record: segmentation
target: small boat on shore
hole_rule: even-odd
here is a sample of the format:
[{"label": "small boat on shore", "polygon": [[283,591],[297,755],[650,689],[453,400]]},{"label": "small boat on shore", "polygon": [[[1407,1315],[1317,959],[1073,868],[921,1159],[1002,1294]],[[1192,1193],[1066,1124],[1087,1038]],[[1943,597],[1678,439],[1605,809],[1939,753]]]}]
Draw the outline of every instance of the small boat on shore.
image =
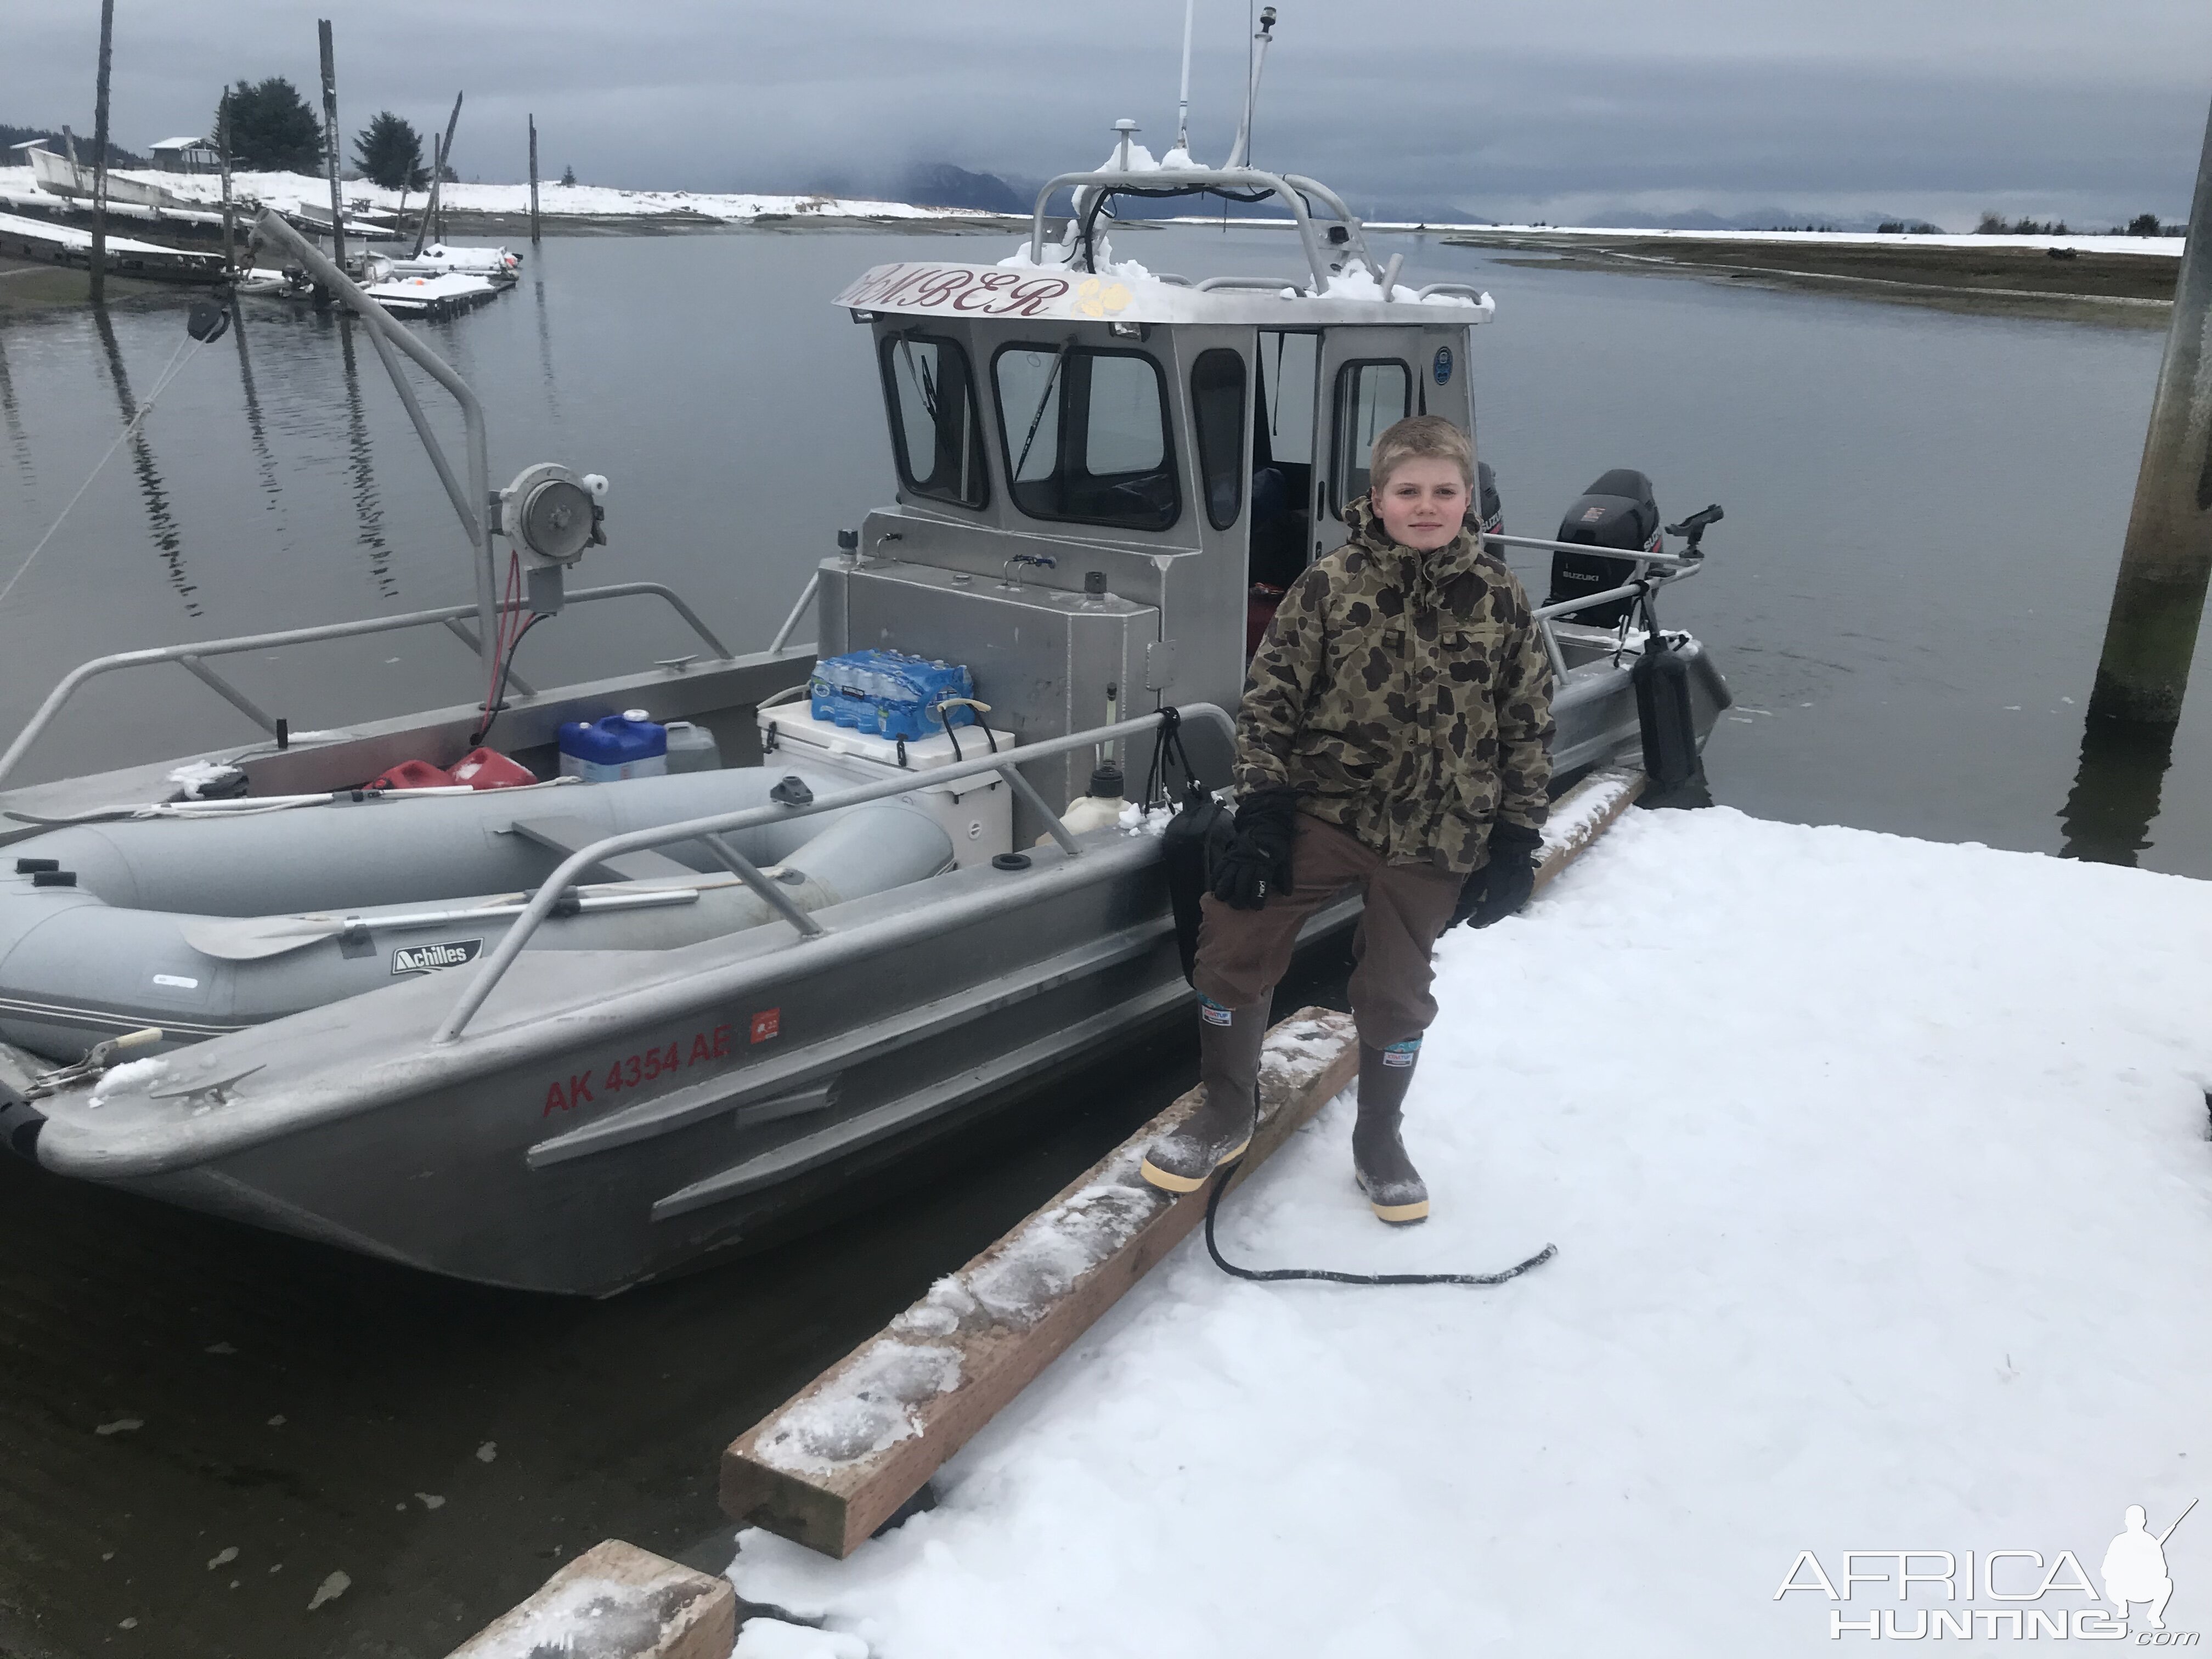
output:
[{"label": "small boat on shore", "polygon": [[[1196,780],[1224,784],[1255,605],[1342,538],[1376,432],[1419,411],[1474,427],[1470,330],[1492,322],[1490,297],[1457,282],[1407,278],[1334,191],[1296,173],[1153,162],[1123,122],[1108,164],[1046,183],[1022,246],[996,264],[912,258],[875,266],[824,299],[860,325],[844,375],[873,383],[896,465],[890,501],[838,537],[766,650],[738,655],[675,592],[653,582],[569,583],[602,532],[606,481],[541,463],[494,493],[484,412],[462,379],[277,215],[258,230],[372,329],[465,529],[476,604],[116,654],[78,667],[0,755],[2,784],[89,679],[181,665],[263,729],[262,740],[0,790],[11,876],[0,875],[0,1142],[51,1170],[463,1279],[539,1291],[601,1295],[795,1229],[863,1177],[1188,1004],[1158,841],[1177,734]],[[1700,642],[1656,625],[1654,598],[1701,571],[1708,511],[1664,536],[1643,475],[1616,470],[1576,507],[1589,536],[1490,538],[1556,562],[1539,626],[1555,666],[1559,784],[1642,750],[1644,665],[1668,663],[1691,759],[1729,697]],[[217,663],[405,629],[446,627],[482,653],[483,701],[295,735],[221,676]],[[1165,196],[1274,201],[1295,222],[1295,268],[1189,281],[1115,260],[1107,238],[1115,200]],[[526,687],[513,672],[521,631],[586,606],[636,599],[669,605],[694,647],[599,678]],[[706,771],[624,779],[635,752],[588,750],[592,723],[620,735],[692,728]],[[465,460],[451,464],[398,370],[404,355],[456,397],[469,432]],[[463,788],[490,732],[515,787]],[[1077,207],[1063,234],[1048,234],[1045,204],[1066,191]],[[1349,921],[1350,899],[1316,920],[1311,939]],[[1146,787],[1121,804],[1106,763]]]}]

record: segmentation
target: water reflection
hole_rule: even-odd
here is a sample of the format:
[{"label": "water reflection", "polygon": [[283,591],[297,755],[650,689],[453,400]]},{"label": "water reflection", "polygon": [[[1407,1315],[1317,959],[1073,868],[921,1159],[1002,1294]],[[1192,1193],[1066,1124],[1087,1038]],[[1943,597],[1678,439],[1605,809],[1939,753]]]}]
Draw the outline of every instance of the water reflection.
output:
[{"label": "water reflection", "polygon": [[347,411],[349,462],[353,481],[352,495],[359,543],[369,551],[369,567],[379,592],[386,599],[396,597],[398,587],[391,573],[391,550],[383,531],[383,510],[373,470],[373,456],[361,386],[350,316],[338,319],[337,329],[341,349]]},{"label": "water reflection", "polygon": [[2142,726],[2092,715],[2086,720],[2075,782],[2060,817],[2063,836],[2062,856],[2135,867],[2140,854],[2152,846],[2148,830],[2160,812],[2163,781],[2172,761],[2174,727]]},{"label": "water reflection", "polygon": [[19,468],[27,480],[31,477],[31,463],[27,434],[22,422],[6,355],[4,331],[0,331],[0,424],[4,424],[11,450],[15,455]]},{"label": "water reflection", "polygon": [[[183,601],[186,615],[196,618],[204,613],[197,598],[198,586],[190,581],[181,554],[181,535],[169,505],[168,492],[156,466],[143,425],[132,427],[130,441],[135,470],[146,507],[153,542],[167,566],[169,579]],[[93,317],[126,427],[137,422],[137,410],[118,344],[106,307],[93,307]]]},{"label": "water reflection", "polygon": [[283,495],[274,454],[268,440],[267,423],[258,392],[246,338],[247,313],[246,307],[234,307],[233,335],[239,360],[240,375],[251,447],[256,459],[256,471],[261,489],[269,499],[267,504],[271,510],[279,510]]},{"label": "water reflection", "polygon": [[544,275],[539,254],[533,249],[532,261],[535,270],[532,285],[536,328],[542,384],[549,410],[557,422],[560,416],[560,400],[554,371],[546,300]]}]

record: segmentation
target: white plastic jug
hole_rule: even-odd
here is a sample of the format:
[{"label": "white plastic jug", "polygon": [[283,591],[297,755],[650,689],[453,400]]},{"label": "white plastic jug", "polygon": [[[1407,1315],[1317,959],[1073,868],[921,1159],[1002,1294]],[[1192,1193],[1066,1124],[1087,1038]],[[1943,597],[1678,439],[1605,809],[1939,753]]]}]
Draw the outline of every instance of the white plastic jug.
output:
[{"label": "white plastic jug", "polygon": [[[1117,766],[1109,761],[1094,769],[1087,793],[1073,799],[1060,816],[1063,823],[1071,834],[1079,835],[1118,823],[1121,813],[1127,805],[1123,775]],[[1043,846],[1052,840],[1049,831],[1035,844]]]},{"label": "white plastic jug", "polygon": [[702,726],[687,721],[670,721],[665,724],[667,769],[672,775],[721,769],[718,743],[711,732]]}]

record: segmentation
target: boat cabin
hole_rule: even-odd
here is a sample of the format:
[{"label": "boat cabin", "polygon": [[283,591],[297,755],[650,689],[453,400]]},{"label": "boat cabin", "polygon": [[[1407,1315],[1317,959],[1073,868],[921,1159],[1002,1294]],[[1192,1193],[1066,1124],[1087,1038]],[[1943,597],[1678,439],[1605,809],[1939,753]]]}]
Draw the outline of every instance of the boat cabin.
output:
[{"label": "boat cabin", "polygon": [[[1077,212],[1060,245],[1046,241],[1042,196],[1029,245],[1003,264],[907,261],[873,268],[837,298],[869,330],[897,473],[896,504],[870,514],[853,550],[823,565],[818,597],[822,655],[878,647],[967,663],[994,725],[1029,742],[1092,727],[1175,702],[1234,706],[1273,599],[1314,559],[1343,542],[1345,504],[1366,493],[1374,437],[1404,416],[1436,413],[1474,432],[1467,331],[1492,315],[1488,296],[1455,284],[1407,288],[1368,254],[1359,222],[1320,185],[1240,168],[1067,174],[1045,189],[1074,188]],[[1273,195],[1290,205],[1305,270],[1297,275],[1189,280],[1113,262],[1097,220],[1114,193],[1191,193],[1200,189]],[[1089,763],[1070,757],[1046,797],[1079,795]]]}]

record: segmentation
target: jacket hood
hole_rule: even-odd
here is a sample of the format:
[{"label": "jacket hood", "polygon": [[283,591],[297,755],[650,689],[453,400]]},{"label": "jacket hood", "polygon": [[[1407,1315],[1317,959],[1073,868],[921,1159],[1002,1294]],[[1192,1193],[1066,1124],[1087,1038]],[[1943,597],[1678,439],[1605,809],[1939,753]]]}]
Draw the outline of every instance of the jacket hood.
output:
[{"label": "jacket hood", "polygon": [[1384,528],[1370,495],[1362,495],[1346,505],[1343,516],[1350,533],[1348,540],[1381,565],[1398,567],[1402,584],[1410,593],[1432,592],[1456,576],[1474,570],[1483,556],[1474,524],[1466,520],[1451,541],[1430,552],[1410,548],[1395,541]]}]

